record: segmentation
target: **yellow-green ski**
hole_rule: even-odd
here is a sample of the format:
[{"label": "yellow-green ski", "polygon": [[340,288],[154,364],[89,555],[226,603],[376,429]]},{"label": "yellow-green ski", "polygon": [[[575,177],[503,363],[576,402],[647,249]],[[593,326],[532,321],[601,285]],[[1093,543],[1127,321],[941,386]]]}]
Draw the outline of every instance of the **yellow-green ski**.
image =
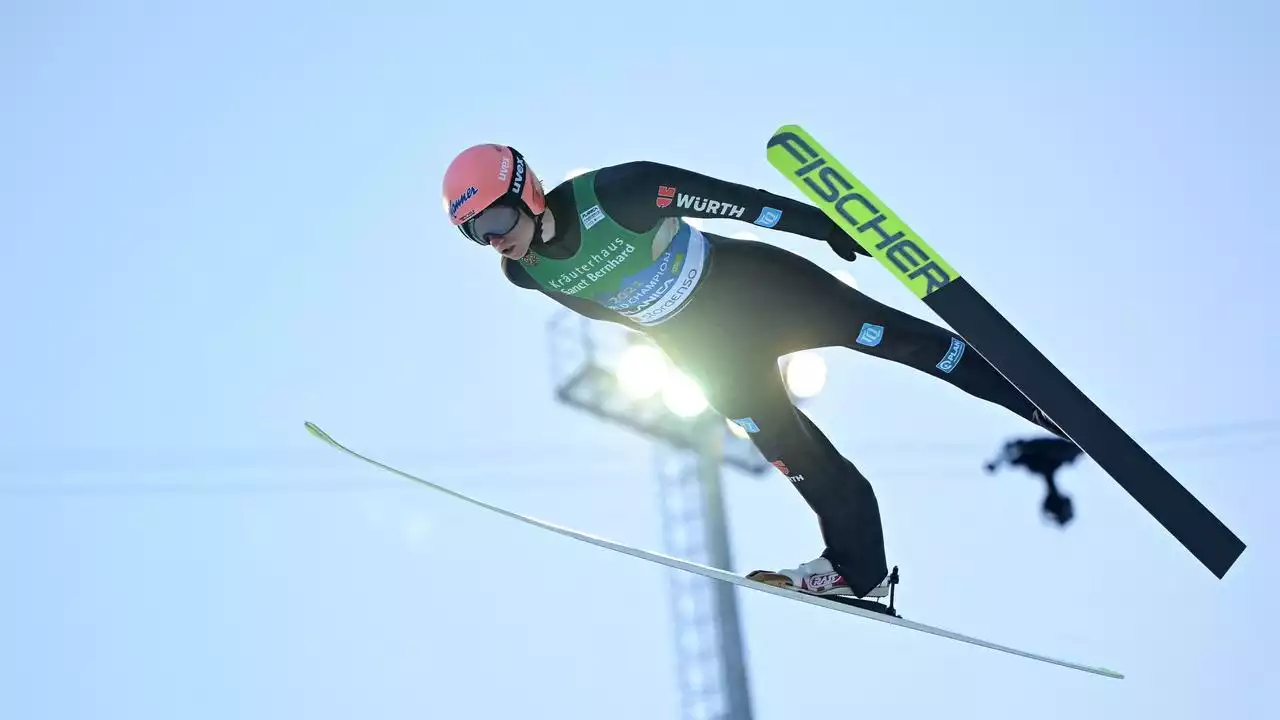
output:
[{"label": "yellow-green ski", "polygon": [[[936,313],[1109,474],[1205,566],[1221,579],[1243,552],[1244,543],[1105,414],[948,263],[845,166],[799,125],[790,124],[780,127],[767,142],[768,161]],[[961,362],[963,347],[958,348],[954,362]]]}]

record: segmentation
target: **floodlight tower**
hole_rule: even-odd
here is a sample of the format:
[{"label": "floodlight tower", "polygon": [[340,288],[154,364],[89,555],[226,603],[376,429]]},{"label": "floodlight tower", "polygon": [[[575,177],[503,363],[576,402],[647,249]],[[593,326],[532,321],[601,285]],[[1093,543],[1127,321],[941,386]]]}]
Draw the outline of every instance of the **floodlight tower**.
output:
[{"label": "floodlight tower", "polygon": [[[721,467],[727,465],[757,476],[773,468],[752,445],[745,431],[710,409],[698,385],[672,367],[663,352],[640,335],[564,312],[550,321],[551,352],[557,400],[653,440],[665,553],[717,568],[734,569],[722,494]],[[734,587],[692,574],[668,573],[683,720],[751,720],[750,698]],[[789,392],[796,401],[818,394],[826,380],[825,365],[817,353],[801,353],[784,358],[784,376]]]}]

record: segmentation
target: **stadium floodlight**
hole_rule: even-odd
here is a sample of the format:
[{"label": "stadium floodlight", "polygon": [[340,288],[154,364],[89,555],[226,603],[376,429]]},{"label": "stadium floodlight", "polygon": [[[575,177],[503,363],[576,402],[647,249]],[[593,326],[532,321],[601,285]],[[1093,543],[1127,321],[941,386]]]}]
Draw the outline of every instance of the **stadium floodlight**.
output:
[{"label": "stadium floodlight", "polygon": [[784,372],[784,381],[789,391],[798,398],[810,398],[819,394],[825,386],[827,375],[827,367],[824,358],[815,351],[802,351],[786,356]]},{"label": "stadium floodlight", "polygon": [[628,345],[619,355],[614,373],[618,381],[620,390],[629,397],[638,400],[650,398],[666,386],[672,369],[666,355],[657,347],[643,342]]},{"label": "stadium floodlight", "polygon": [[673,369],[668,372],[662,392],[664,405],[675,415],[682,418],[694,418],[708,409],[708,402],[703,391],[696,382],[684,373]]}]

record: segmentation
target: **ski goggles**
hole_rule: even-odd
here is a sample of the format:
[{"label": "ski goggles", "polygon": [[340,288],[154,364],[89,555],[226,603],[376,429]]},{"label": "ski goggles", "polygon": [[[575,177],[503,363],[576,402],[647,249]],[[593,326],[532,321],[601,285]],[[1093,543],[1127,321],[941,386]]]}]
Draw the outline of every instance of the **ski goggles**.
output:
[{"label": "ski goggles", "polygon": [[494,204],[459,226],[464,234],[479,245],[489,245],[489,237],[500,237],[514,230],[520,219],[520,210],[514,206],[503,204]]}]

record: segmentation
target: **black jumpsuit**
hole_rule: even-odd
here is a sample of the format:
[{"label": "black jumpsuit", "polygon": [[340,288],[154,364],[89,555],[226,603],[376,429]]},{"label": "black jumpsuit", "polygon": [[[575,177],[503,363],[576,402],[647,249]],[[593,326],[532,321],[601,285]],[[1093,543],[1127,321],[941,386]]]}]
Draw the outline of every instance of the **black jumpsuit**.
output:
[{"label": "black jumpsuit", "polygon": [[[841,346],[915,368],[1032,421],[1034,406],[975,351],[968,351],[958,336],[943,328],[880,303],[849,286],[805,258],[768,243],[735,239],[705,233],[711,248],[705,276],[689,304],[672,319],[653,327],[642,327],[593,302],[540,288],[517,262],[503,260],[505,276],[517,286],[538,290],[585,317],[619,323],[651,337],[704,391],[711,406],[729,419],[744,420],[754,444],[792,483],[818,517],[827,557],[858,597],[882,582],[888,572],[878,503],[870,483],[790,399],[780,371],[779,356],[807,349]],[[663,164],[641,161],[604,168],[597,172],[596,190],[602,209],[623,226],[641,232],[665,217],[729,218],[752,224],[766,207],[782,211],[772,228],[833,243],[850,243],[848,235],[818,208],[781,196]],[[557,234],[549,243],[534,243],[539,255],[567,258],[580,242],[571,182],[565,182],[546,194]]]}]

